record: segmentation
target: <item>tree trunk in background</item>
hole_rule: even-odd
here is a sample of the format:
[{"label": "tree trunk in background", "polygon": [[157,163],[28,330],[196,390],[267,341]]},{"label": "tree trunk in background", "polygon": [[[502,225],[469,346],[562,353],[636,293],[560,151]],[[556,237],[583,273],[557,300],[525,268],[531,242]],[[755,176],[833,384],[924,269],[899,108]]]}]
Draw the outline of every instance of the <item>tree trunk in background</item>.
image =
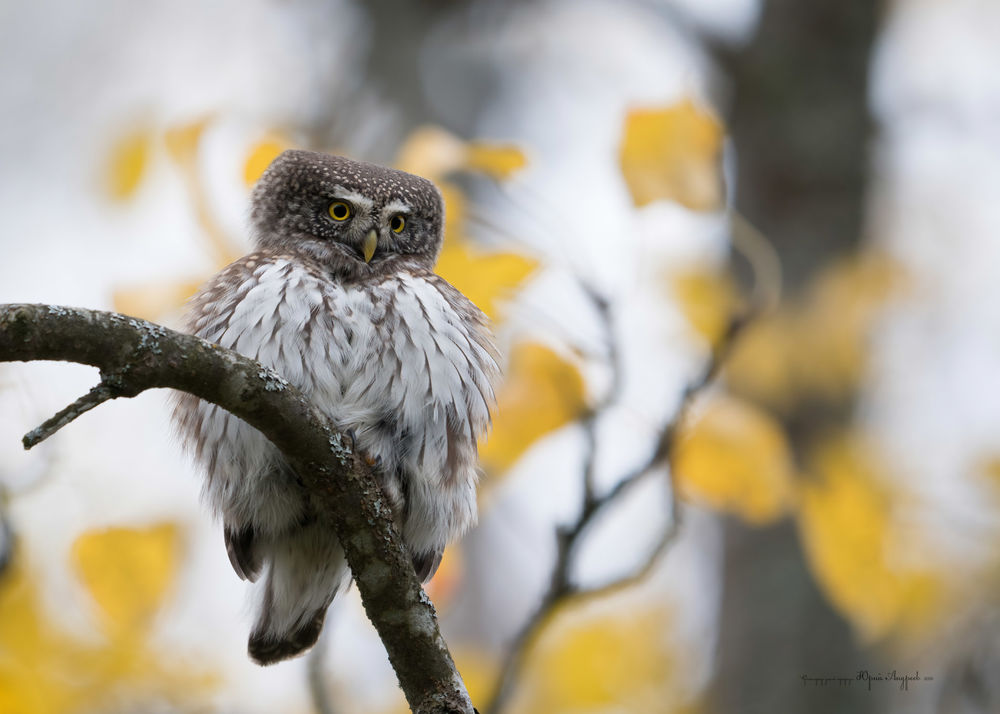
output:
[{"label": "tree trunk in background", "polygon": [[773,241],[782,258],[790,288],[801,284],[819,266],[856,245],[862,232],[871,123],[867,103],[867,80],[871,50],[881,13],[879,3],[872,0],[764,0],[763,16],[750,46],[722,59],[732,87],[729,127],[737,151],[736,208]]},{"label": "tree trunk in background", "polygon": [[[867,83],[870,55],[881,13],[879,3],[868,0],[765,0],[760,26],[749,47],[721,59],[732,85],[729,125],[737,153],[735,208],[771,239],[780,254],[790,291],[802,286],[823,265],[855,248],[862,236],[871,126],[867,104]],[[731,519],[726,521],[724,579],[716,676],[709,695],[709,711],[719,714],[871,712],[883,710],[882,692],[857,687],[805,686],[802,677],[853,677],[859,669],[876,670],[871,653],[859,650],[847,623],[831,610],[808,570],[793,522],[758,530]],[[788,425],[793,437],[814,432],[811,415],[796,414]]]}]

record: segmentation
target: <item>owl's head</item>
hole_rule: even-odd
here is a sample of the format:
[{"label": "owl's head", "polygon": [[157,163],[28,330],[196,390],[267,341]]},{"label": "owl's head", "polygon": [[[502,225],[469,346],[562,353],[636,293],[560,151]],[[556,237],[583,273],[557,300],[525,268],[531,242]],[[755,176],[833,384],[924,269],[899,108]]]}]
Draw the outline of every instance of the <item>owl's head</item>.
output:
[{"label": "owl's head", "polygon": [[405,172],[328,154],[297,150],[284,151],[270,164],[253,190],[251,216],[257,248],[264,250],[289,250],[307,254],[338,275],[355,279],[394,272],[405,266],[432,268],[442,244],[444,211],[441,193],[430,181]]}]

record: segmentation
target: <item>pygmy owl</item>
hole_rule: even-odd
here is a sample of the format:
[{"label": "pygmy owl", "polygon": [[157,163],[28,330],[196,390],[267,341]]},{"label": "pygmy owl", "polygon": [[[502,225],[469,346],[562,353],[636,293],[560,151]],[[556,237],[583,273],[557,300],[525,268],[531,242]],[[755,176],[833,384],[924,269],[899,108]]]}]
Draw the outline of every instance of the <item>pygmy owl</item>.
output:
[{"label": "pygmy owl", "polygon": [[[228,266],[206,284],[190,303],[187,326],[192,333],[270,366],[311,398],[371,458],[419,577],[425,582],[437,570],[446,542],[462,533],[476,519],[477,441],[488,426],[498,371],[496,350],[484,315],[464,296],[432,270],[442,244],[443,201],[433,183],[405,172],[320,153],[287,150],[270,165],[253,190],[251,218],[255,251]],[[285,458],[257,430],[222,409],[186,394],[177,399],[174,422],[206,473],[205,496],[222,519],[227,553],[238,576],[259,583],[256,621],[249,638],[248,654],[260,664],[272,663],[301,653],[316,642],[328,607],[348,572],[336,534],[315,513]]]}]

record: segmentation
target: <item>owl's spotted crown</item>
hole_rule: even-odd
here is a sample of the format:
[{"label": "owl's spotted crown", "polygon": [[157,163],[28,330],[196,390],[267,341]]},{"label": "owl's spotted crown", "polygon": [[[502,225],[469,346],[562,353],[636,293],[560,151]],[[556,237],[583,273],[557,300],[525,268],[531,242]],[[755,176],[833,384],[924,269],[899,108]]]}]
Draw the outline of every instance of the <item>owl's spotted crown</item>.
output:
[{"label": "owl's spotted crown", "polygon": [[443,200],[437,188],[429,180],[398,170],[329,154],[289,149],[272,162],[253,190],[251,215],[257,246],[261,250],[290,250],[311,257],[344,278],[359,279],[411,267],[431,268],[441,247],[444,213]]}]

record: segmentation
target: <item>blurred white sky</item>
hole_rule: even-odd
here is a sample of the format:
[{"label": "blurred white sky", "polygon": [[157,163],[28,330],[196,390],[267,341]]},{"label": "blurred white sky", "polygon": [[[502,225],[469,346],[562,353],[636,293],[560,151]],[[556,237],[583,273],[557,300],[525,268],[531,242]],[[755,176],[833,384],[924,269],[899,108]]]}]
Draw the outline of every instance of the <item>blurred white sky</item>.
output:
[{"label": "blurred white sky", "polygon": [[883,319],[874,343],[875,362],[864,408],[868,420],[881,435],[900,482],[925,496],[914,519],[935,525],[933,539],[959,567],[991,556],[988,536],[999,526],[983,472],[983,463],[1000,451],[1000,279],[1000,88],[1000,3],[964,0],[945,3],[913,0],[898,3],[885,28],[872,65],[871,92],[873,111],[878,122],[871,225],[874,240],[901,261],[907,272],[907,294]]}]

